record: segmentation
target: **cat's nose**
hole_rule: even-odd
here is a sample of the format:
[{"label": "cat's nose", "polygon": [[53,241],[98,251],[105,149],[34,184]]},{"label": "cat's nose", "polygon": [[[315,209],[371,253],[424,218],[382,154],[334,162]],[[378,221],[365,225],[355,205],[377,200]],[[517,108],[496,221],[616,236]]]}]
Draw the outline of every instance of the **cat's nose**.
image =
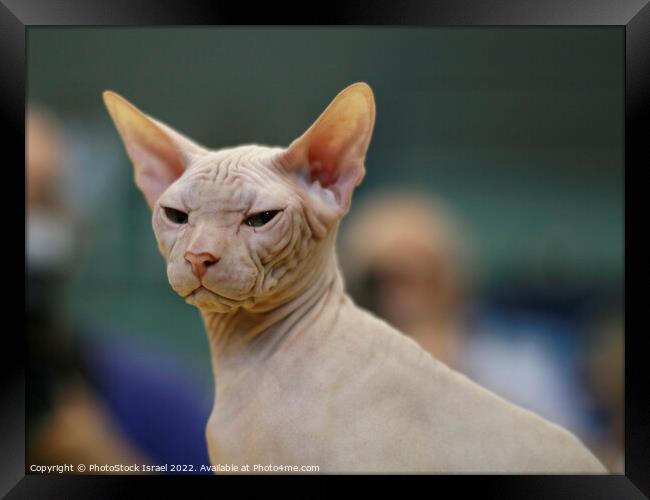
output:
[{"label": "cat's nose", "polygon": [[207,252],[196,254],[189,251],[185,253],[184,257],[191,265],[193,274],[194,274],[200,279],[204,276],[207,271],[207,268],[219,261],[219,258]]}]

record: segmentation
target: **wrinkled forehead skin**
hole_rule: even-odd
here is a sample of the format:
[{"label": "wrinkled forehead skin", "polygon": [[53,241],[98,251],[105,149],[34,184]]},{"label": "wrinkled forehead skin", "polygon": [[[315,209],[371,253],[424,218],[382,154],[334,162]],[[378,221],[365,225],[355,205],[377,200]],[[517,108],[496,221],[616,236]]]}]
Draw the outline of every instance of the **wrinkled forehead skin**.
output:
[{"label": "wrinkled forehead skin", "polygon": [[282,149],[253,145],[248,145],[214,151],[190,160],[187,168],[180,178],[171,185],[158,201],[173,199],[177,200],[189,211],[210,212],[221,215],[214,220],[225,217],[230,213],[239,213],[250,212],[252,208],[272,199],[276,203],[282,204],[292,195],[292,188],[288,177],[282,170],[279,160]]}]

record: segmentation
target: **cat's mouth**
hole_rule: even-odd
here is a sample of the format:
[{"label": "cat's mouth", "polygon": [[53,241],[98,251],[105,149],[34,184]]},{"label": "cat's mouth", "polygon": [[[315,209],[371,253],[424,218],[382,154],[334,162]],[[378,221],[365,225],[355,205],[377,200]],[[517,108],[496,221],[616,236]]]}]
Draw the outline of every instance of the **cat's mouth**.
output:
[{"label": "cat's mouth", "polygon": [[229,312],[235,309],[248,306],[252,302],[252,298],[238,299],[232,298],[216,292],[202,285],[200,285],[188,294],[183,296],[187,303],[195,306],[201,309],[217,312]]},{"label": "cat's mouth", "polygon": [[196,296],[198,294],[203,293],[227,300],[232,301],[239,301],[233,297],[229,297],[221,293],[216,292],[201,284],[189,293],[185,295],[184,294],[184,298],[188,298],[192,296]]},{"label": "cat's mouth", "polygon": [[200,285],[188,293],[184,295],[183,294],[183,298],[188,298],[202,291],[209,292],[207,293],[214,294],[214,292],[213,292],[204,286]]}]

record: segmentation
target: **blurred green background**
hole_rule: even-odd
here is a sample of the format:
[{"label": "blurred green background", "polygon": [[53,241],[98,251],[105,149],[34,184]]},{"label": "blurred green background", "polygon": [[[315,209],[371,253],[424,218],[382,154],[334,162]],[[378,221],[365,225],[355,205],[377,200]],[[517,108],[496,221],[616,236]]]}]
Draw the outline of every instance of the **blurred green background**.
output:
[{"label": "blurred green background", "polygon": [[28,29],[28,99],[52,110],[65,123],[70,150],[68,176],[65,186],[83,222],[82,253],[67,291],[69,315],[79,323],[100,324],[171,352],[204,374],[210,371],[207,343],[198,313],[170,290],[150,226],[150,212],[131,180],[132,170],[100,97],[104,89],[116,90],[145,111],[210,147],[218,148],[243,143],[286,145],[306,128],[342,88],[356,81],[366,81],[374,88],[377,104],[377,122],[368,157],[366,179],[356,194],[358,200],[375,190],[403,186],[429,190],[447,201],[464,223],[477,263],[476,286],[481,290],[510,283],[530,283],[552,274],[558,292],[596,287],[620,291],[623,277],[624,31],[620,28],[303,28],[32,28]]}]

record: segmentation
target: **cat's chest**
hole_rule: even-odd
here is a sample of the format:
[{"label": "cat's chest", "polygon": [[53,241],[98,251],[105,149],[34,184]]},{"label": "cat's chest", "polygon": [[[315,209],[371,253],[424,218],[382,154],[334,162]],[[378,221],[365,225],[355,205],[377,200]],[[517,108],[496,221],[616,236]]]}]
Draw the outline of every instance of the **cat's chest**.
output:
[{"label": "cat's chest", "polygon": [[292,381],[262,380],[256,388],[242,389],[241,397],[234,401],[217,397],[206,428],[206,437],[212,463],[231,464],[303,464],[322,456],[328,441],[328,402],[332,393],[323,387],[319,388],[309,376],[302,380],[296,379]]}]

